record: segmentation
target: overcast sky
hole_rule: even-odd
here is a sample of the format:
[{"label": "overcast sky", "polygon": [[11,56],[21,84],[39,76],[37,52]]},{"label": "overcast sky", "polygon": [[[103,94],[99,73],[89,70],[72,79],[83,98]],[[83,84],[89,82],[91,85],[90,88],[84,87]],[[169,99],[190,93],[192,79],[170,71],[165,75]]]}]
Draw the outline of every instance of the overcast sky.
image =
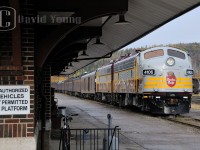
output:
[{"label": "overcast sky", "polygon": [[138,48],[142,46],[151,46],[155,44],[168,44],[181,43],[185,43],[200,42],[200,7],[197,8],[175,19],[161,27],[151,33],[147,35],[141,39],[129,45],[128,47],[134,48]]}]

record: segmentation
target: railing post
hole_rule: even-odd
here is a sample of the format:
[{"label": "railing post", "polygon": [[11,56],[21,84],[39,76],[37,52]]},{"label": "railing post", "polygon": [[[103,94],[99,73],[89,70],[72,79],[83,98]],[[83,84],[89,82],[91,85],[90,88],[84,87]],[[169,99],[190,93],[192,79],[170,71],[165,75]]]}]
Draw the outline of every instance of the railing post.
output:
[{"label": "railing post", "polygon": [[112,131],[111,132],[112,122],[112,118],[111,114],[107,114],[108,124],[108,134],[107,139],[108,137],[108,141],[107,145],[108,143],[107,149],[109,150],[110,149],[110,145],[109,147],[111,141]]},{"label": "railing post", "polygon": [[111,114],[107,114],[108,122],[108,129],[111,129],[112,125],[112,118]]},{"label": "railing post", "polygon": [[112,119],[111,114],[107,114],[108,124],[108,130],[107,135],[105,131],[104,133],[103,144],[103,150],[108,150],[109,145],[110,141],[110,138],[109,138],[111,135]]}]

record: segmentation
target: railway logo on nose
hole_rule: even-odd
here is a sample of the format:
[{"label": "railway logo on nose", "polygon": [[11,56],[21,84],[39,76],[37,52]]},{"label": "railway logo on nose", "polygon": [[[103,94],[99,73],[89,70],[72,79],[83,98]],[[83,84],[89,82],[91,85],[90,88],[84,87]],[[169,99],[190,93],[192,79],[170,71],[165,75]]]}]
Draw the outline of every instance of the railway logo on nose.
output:
[{"label": "railway logo on nose", "polygon": [[174,72],[170,71],[171,72],[167,72],[166,81],[168,86],[172,87],[175,86],[176,82],[176,75],[175,77]]}]

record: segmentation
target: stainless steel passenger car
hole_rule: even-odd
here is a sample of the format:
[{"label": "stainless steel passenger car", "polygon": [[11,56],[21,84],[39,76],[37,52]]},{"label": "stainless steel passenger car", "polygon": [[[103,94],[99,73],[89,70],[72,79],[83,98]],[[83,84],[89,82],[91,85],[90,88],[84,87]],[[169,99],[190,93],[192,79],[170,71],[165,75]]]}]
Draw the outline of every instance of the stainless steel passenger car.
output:
[{"label": "stainless steel passenger car", "polygon": [[72,95],[73,89],[73,79],[68,79],[70,80],[65,80],[64,83],[63,93],[66,93]]},{"label": "stainless steel passenger car", "polygon": [[77,77],[73,79],[73,95],[76,96],[80,97],[81,95],[81,77]]},{"label": "stainless steel passenger car", "polygon": [[81,79],[81,93],[84,98],[94,98],[95,92],[95,75],[96,71],[95,71],[93,72],[92,72],[88,74],[82,76]]}]

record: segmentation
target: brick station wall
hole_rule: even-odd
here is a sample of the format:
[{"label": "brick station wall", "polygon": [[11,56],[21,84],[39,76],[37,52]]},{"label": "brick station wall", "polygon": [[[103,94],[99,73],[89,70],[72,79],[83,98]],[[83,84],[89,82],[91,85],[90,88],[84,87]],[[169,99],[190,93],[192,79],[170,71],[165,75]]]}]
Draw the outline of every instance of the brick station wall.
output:
[{"label": "brick station wall", "polygon": [[[13,58],[18,56],[14,56],[14,53],[12,49],[12,40],[14,35],[11,33],[15,30],[3,32],[0,32],[0,85],[30,85],[30,93],[31,113],[26,115],[0,115],[0,138],[11,137],[34,137],[34,118],[35,110],[34,106],[35,100],[35,96],[34,73],[34,51],[35,29],[34,25],[20,24],[21,28],[21,65],[19,66],[13,63]],[[34,0],[20,0],[20,14],[27,15],[34,15]],[[8,0],[1,0],[0,6],[8,6],[7,4]]]},{"label": "brick station wall", "polygon": [[[35,107],[36,111],[35,113],[37,120],[42,120],[43,116],[44,114],[45,116],[46,120],[50,120],[51,118],[51,82],[50,84],[51,78],[51,67],[48,65],[46,65],[42,71],[42,73],[37,72],[37,78],[35,88],[36,101],[35,105],[38,107]],[[41,96],[43,93],[44,97]],[[42,90],[43,92],[40,91]],[[45,113],[43,114],[41,113]]]},{"label": "brick station wall", "polygon": [[46,108],[45,112],[46,118],[47,120],[51,119],[51,82],[50,84],[51,76],[51,67],[47,65],[44,69],[43,72],[44,70],[43,76],[43,80],[42,78],[44,88],[44,92],[46,99]]}]

